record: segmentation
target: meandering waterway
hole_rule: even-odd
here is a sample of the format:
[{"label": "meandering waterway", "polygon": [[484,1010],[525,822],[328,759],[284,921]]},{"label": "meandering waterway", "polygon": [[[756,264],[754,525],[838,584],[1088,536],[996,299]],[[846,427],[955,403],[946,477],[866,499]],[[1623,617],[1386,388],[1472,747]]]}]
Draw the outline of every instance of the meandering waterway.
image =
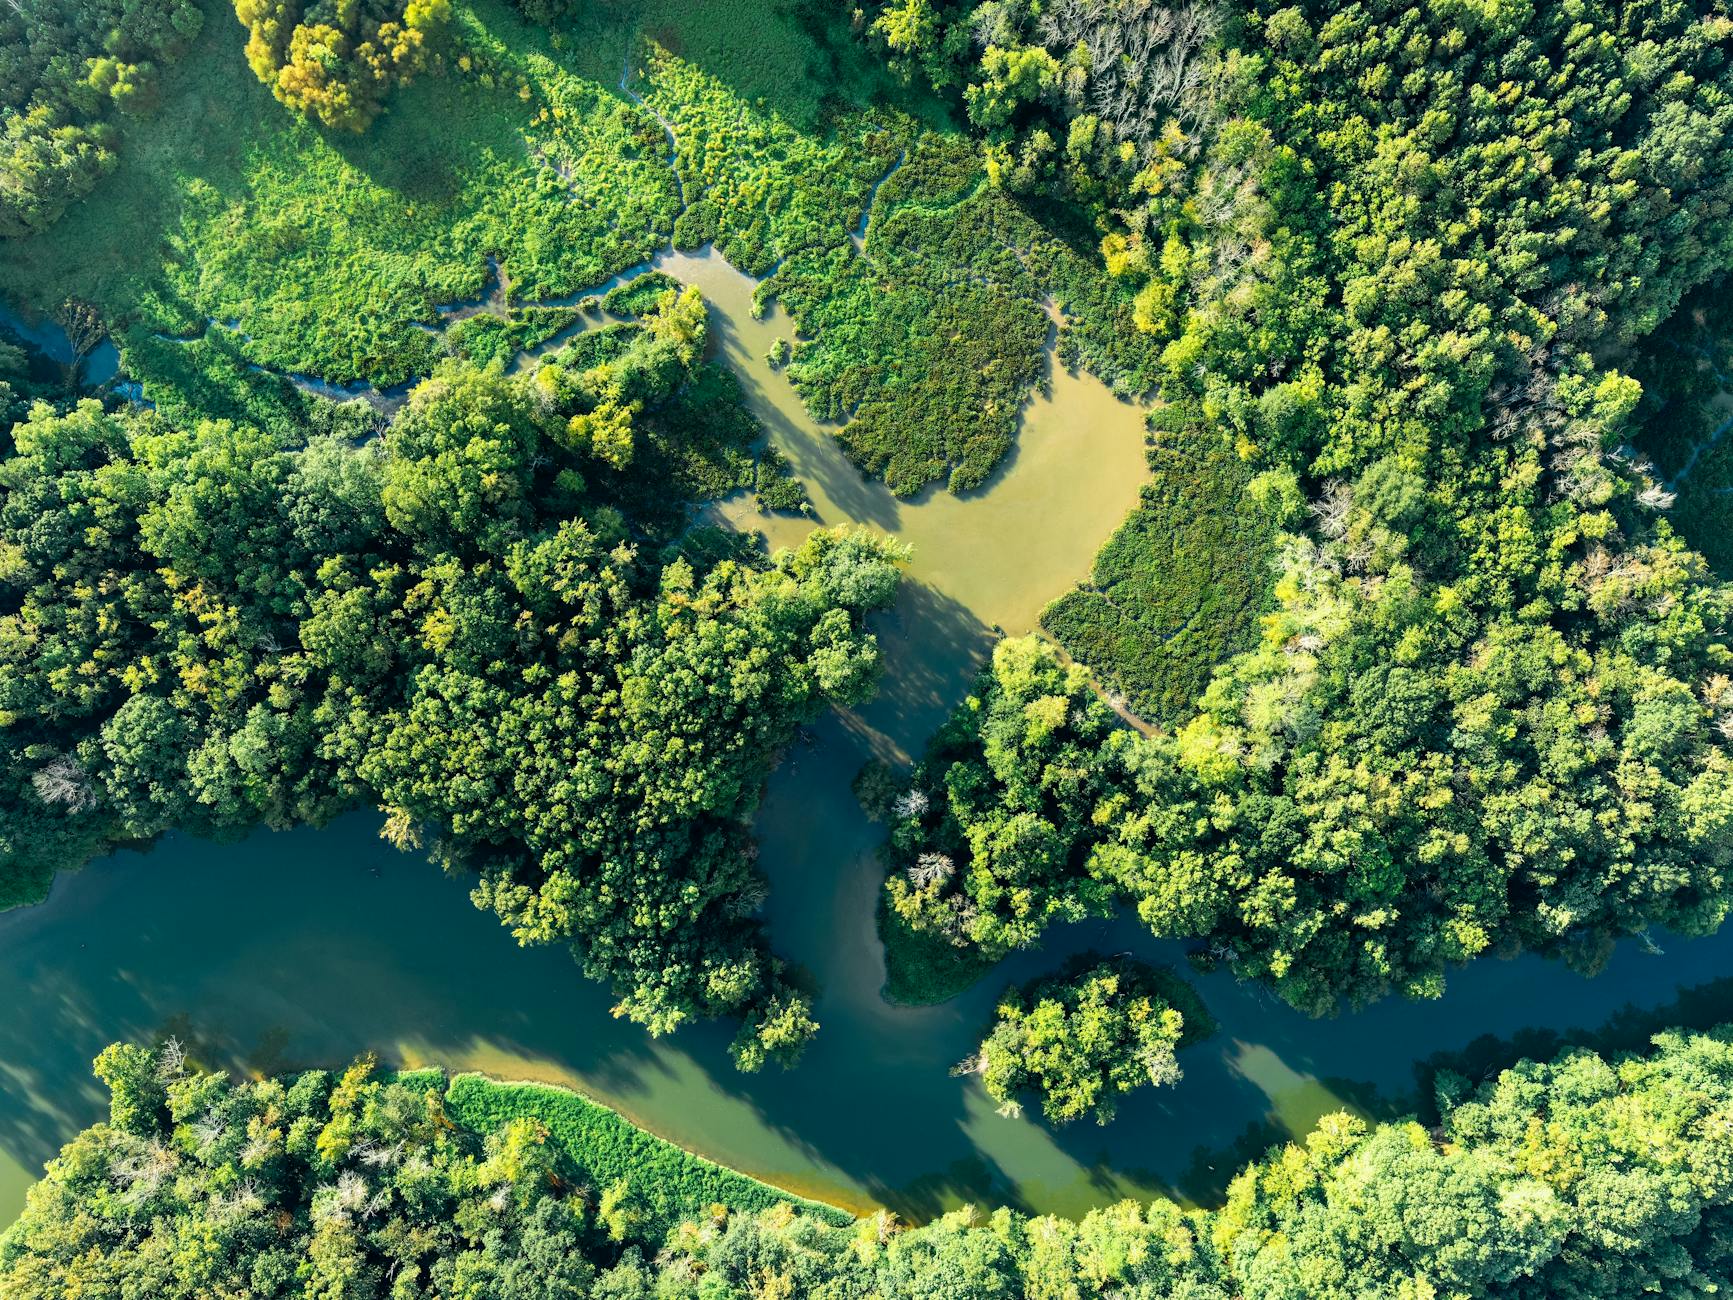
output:
[{"label": "meandering waterway", "polygon": [[[1043,604],[1070,584],[1134,503],[1143,474],[1141,415],[1094,380],[1054,371],[1050,395],[1032,401],[1011,458],[981,493],[900,501],[860,477],[763,356],[792,326],[779,312],[751,318],[752,282],[713,255],[666,254],[657,265],[703,290],[711,304],[714,347],[740,374],[748,399],[811,492],[815,518],[762,517],[742,498],[718,506],[719,516],[791,543],[815,523],[858,521],[897,535],[916,547],[906,591],[877,626],[889,665],[881,695],[863,710],[819,722],[773,773],[757,829],[774,890],[765,911],[774,947],[808,967],[821,983],[820,1034],[797,1070],[744,1078],[727,1063],[728,1026],[705,1025],[658,1042],[610,1014],[607,992],[583,980],[563,949],[520,950],[494,919],[470,906],[463,885],[377,839],[378,816],[356,813],[321,831],[261,833],[225,846],[172,834],[148,853],[123,852],[59,878],[48,903],[0,917],[0,1223],[12,1218],[43,1159],[104,1109],[87,1063],[110,1040],[180,1034],[205,1061],[251,1071],[341,1063],[357,1052],[573,1084],[668,1138],[759,1177],[858,1209],[881,1203],[920,1217],[967,1200],[1074,1214],[1125,1195],[1213,1198],[1242,1158],[1344,1103],[1379,1110],[1406,1105],[1427,1058],[1464,1051],[1479,1037],[1619,1022],[1632,1040],[1648,1023],[1635,1009],[1664,1008],[1658,1020],[1709,1023],[1724,1016],[1730,996],[1716,981],[1733,955],[1733,935],[1685,943],[1663,938],[1664,955],[1626,944],[1595,981],[1533,959],[1481,963],[1456,975],[1438,1003],[1386,1002],[1364,1013],[1313,1022],[1223,974],[1196,981],[1223,1028],[1216,1038],[1182,1054],[1183,1082],[1132,1098],[1112,1125],[1054,1131],[1034,1120],[998,1117],[975,1081],[950,1077],[948,1067],[969,1052],[1002,986],[1049,969],[1083,946],[1181,960],[1130,921],[1071,927],[944,1007],[896,1008],[881,1000],[882,958],[873,930],[880,831],[861,816],[848,787],[864,756],[907,757],[963,693],[995,633],[1029,630]],[[1506,1049],[1482,1044],[1468,1068],[1487,1069]],[[1548,1051],[1551,1041],[1528,1036],[1515,1046]],[[1676,1008],[1681,986],[1705,988]]]}]

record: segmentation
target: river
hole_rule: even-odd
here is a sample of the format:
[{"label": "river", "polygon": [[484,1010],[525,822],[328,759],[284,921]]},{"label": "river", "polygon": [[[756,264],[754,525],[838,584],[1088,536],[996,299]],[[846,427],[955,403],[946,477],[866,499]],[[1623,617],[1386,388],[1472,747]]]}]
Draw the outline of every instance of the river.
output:
[{"label": "river", "polygon": [[877,626],[889,667],[879,697],[864,709],[817,723],[773,772],[757,827],[772,885],[765,915],[775,949],[807,966],[821,983],[820,1034],[797,1069],[741,1077],[727,1061],[728,1026],[706,1024],[658,1042],[608,1014],[609,999],[558,949],[523,949],[452,880],[377,839],[378,816],[356,813],[323,830],[257,834],[225,846],[171,834],[148,853],[122,852],[59,878],[47,903],[0,916],[0,1145],[0,1223],[13,1218],[40,1163],[104,1108],[87,1063],[109,1041],[179,1034],[203,1063],[259,1072],[340,1063],[369,1048],[388,1060],[568,1083],[609,1104],[652,1131],[765,1180],[860,1210],[879,1203],[921,1218],[965,1201],[1075,1214],[1126,1195],[1215,1199],[1240,1161],[1344,1104],[1378,1114],[1408,1106],[1428,1058],[1462,1051],[1478,1073],[1520,1049],[1551,1050],[1545,1031],[1617,1021],[1623,1040],[1639,1042],[1648,1022],[1635,1009],[1663,1008],[1659,1022],[1715,1023],[1733,997],[1718,979],[1733,951],[1733,934],[1686,943],[1662,937],[1664,956],[1626,944],[1592,981],[1540,960],[1484,961],[1453,976],[1444,999],[1420,1004],[1388,1001],[1360,1014],[1313,1022],[1223,973],[1195,981],[1222,1027],[1218,1036],[1181,1054],[1183,1082],[1129,1099],[1113,1124],[1054,1130],[1036,1120],[1000,1118],[976,1081],[948,1074],[971,1049],[1003,985],[1044,972],[1084,946],[1180,962],[1178,946],[1158,943],[1128,919],[1066,928],[943,1007],[895,1008],[878,996],[884,970],[873,927],[880,831],[859,813],[848,786],[865,756],[908,757],[965,691],[997,628],[1019,633],[1075,578],[1134,503],[1143,474],[1141,414],[1092,379],[1054,371],[1050,396],[1032,400],[1013,454],[986,489],[959,499],[937,491],[906,502],[860,477],[763,358],[773,339],[792,335],[780,312],[750,318],[751,281],[713,255],[667,254],[657,265],[703,290],[712,308],[713,346],[740,374],[747,397],[810,490],[816,518],[761,517],[744,498],[718,506],[720,516],[789,543],[817,522],[861,521],[914,544],[909,584]]}]

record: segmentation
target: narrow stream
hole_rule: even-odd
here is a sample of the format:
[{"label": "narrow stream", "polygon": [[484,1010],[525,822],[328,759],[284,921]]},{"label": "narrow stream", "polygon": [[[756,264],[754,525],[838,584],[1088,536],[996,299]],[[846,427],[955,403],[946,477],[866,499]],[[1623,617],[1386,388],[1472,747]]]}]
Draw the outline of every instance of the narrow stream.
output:
[{"label": "narrow stream", "polygon": [[850,236],[857,252],[864,253],[870,218],[880,190],[905,164],[908,158],[908,150],[904,149],[883,176],[876,181],[869,191],[859,221]]}]

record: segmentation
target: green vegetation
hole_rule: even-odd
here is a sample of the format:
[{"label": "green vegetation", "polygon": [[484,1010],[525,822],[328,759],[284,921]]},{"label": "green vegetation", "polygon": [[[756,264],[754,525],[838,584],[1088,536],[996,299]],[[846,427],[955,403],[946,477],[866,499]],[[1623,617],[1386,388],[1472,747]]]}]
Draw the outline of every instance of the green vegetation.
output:
[{"label": "green vegetation", "polygon": [[10,4],[0,15],[0,237],[17,236],[49,227],[71,203],[85,196],[115,164],[122,119],[147,112],[154,105],[158,65],[173,62],[199,30],[204,17],[193,0],[79,0],[64,4]]},{"label": "green vegetation", "polygon": [[[565,944],[618,994],[617,1012],[664,1033],[701,1014],[743,1020],[733,1055],[744,1070],[791,1059],[814,1031],[812,993],[766,947],[748,827],[773,758],[827,703],[858,703],[880,666],[865,619],[892,599],[896,548],[845,531],[768,559],[696,527],[693,506],[751,488],[770,510],[804,503],[790,465],[756,451],[738,379],[705,363],[702,300],[653,272],[598,293],[669,245],[715,244],[793,321],[775,358],[813,413],[899,495],[988,484],[1054,348],[1129,396],[1160,395],[1143,505],[1102,552],[1091,579],[1044,615],[1069,657],[1033,640],[1006,641],[910,777],[862,790],[891,822],[884,899],[891,994],[928,999],[1047,932],[1128,905],[1160,933],[1316,1014],[1393,993],[1435,996],[1453,963],[1527,948],[1590,968],[1650,925],[1699,934],[1733,906],[1733,594],[1663,513],[1673,493],[1620,448],[1634,439],[1671,480],[1683,536],[1724,560],[1726,327],[1716,285],[1733,264],[1733,25],[1725,0],[1245,0],[1220,12],[1136,0],[873,0],[857,27],[953,99],[977,137],[893,94],[814,6],[238,0],[247,33],[143,0],[123,13],[87,2],[63,27],[16,5],[0,30],[6,288],[27,305],[103,320],[156,411],[96,402],[20,414],[32,377],[0,350],[0,903],[39,896],[55,868],[171,828],[234,835],[373,803],[524,940]],[[1719,1286],[1728,1268],[1733,1049],[1722,1035],[1664,1036],[1649,1059],[1577,1055],[1475,1087],[1445,1077],[1431,1132],[1331,1119],[1303,1145],[1251,1168],[1218,1212],[1124,1205],[1076,1225],[1001,1212],[897,1233],[886,1218],[844,1226],[630,1139],[614,1117],[476,1083],[449,1101],[423,1077],[231,1085],[136,1049],[111,1049],[112,1118],[72,1146],[0,1245],[0,1289],[18,1295],[1621,1296]],[[1173,1051],[1196,1025],[1177,993],[1132,966],[1074,971],[1013,997],[986,1044],[989,1088],[1010,1102],[1027,1087],[1056,1119],[1106,1112],[1130,1085],[1172,1077]],[[393,389],[420,380],[396,416],[311,396],[307,377]],[[1121,727],[1091,674],[1166,730]],[[116,159],[112,114],[159,87]],[[525,351],[571,337],[538,367],[507,373]]]},{"label": "green vegetation", "polygon": [[1633,368],[1645,391],[1636,446],[1653,461],[1665,489],[1657,488],[1653,499],[1663,503],[1674,497],[1667,514],[1683,536],[1723,577],[1733,572],[1733,443],[1725,437],[1733,417],[1733,306],[1726,300],[1725,281],[1712,283],[1687,296],[1676,313],[1644,341]]},{"label": "green vegetation", "polygon": [[[1610,451],[1628,436],[1640,385],[1607,365],[1733,260],[1733,68],[1724,55],[1733,20],[1718,3],[1627,13],[1593,5],[1304,7],[1251,4],[1213,52],[1211,109],[1191,127],[1173,110],[1189,162],[1156,135],[1127,140],[1137,208],[1102,213],[1107,263],[1139,287],[1139,321],[1163,347],[1163,423],[1203,448],[1232,447],[1251,476],[1247,491],[1274,522],[1280,571],[1258,642],[1217,670],[1188,718],[1176,714],[1148,635],[1189,626],[1189,611],[1138,610],[1143,628],[1125,633],[1063,601],[1054,612],[1070,648],[1107,657],[1091,665],[1174,720],[1171,736],[1108,736],[1109,719],[1061,669],[1019,649],[939,741],[913,788],[932,797],[933,815],[902,831],[889,899],[906,920],[991,954],[1031,942],[1049,920],[1096,912],[1128,897],[1157,933],[1200,937],[1212,956],[1314,1013],[1396,992],[1436,996],[1450,965],[1488,951],[1539,950],[1594,969],[1617,938],[1657,924],[1695,934],[1719,925],[1733,897],[1730,594],[1655,512],[1655,484]],[[956,8],[887,6],[883,34],[920,12],[901,57],[960,59],[974,47],[947,44],[947,22],[1030,30],[1013,4]],[[1180,594],[1163,553],[1172,535],[1158,512],[1116,538],[1107,573]],[[1064,77],[1021,79],[1007,119],[977,119],[995,145],[1053,113],[1082,122]],[[1006,39],[960,69],[972,107],[993,94]],[[955,862],[944,888],[915,887],[905,873],[928,850]],[[1227,609],[1242,622],[1261,604],[1228,585]]]},{"label": "green vegetation", "polygon": [[1255,639],[1257,615],[1268,605],[1273,529],[1269,515],[1244,495],[1250,473],[1231,448],[1192,427],[1162,428],[1166,409],[1151,415],[1156,428],[1150,452],[1152,479],[1141,489],[1141,504],[1097,556],[1090,582],[1055,600],[1040,615],[1044,628],[1075,658],[1094,667],[1138,716],[1166,725],[1186,719],[1217,664]]},{"label": "green vegetation", "polygon": [[881,993],[888,1002],[905,1005],[928,1005],[946,1002],[970,987],[991,969],[997,959],[956,943],[942,933],[915,927],[904,920],[890,905],[887,899],[881,899],[876,924],[885,954],[886,980]]},{"label": "green vegetation", "polygon": [[810,504],[805,487],[793,474],[788,459],[773,447],[767,447],[760,455],[755,471],[754,486],[757,502],[762,510],[796,512],[806,511]]},{"label": "green vegetation", "polygon": [[445,1112],[454,1123],[477,1134],[495,1133],[526,1122],[544,1127],[549,1144],[559,1152],[562,1178],[567,1184],[598,1190],[628,1184],[637,1216],[632,1236],[650,1246],[658,1245],[685,1221],[700,1219],[719,1204],[734,1212],[754,1213],[780,1206],[796,1205],[803,1213],[827,1224],[847,1224],[850,1216],[834,1207],[800,1198],[699,1157],[638,1128],[612,1110],[568,1089],[532,1083],[502,1083],[474,1073],[452,1077],[443,1098]]},{"label": "green vegetation", "polygon": [[658,271],[651,271],[618,285],[602,296],[599,305],[607,313],[630,317],[640,315],[658,305],[662,294],[668,291],[679,291],[682,286],[670,276]]},{"label": "green vegetation", "polygon": [[1,882],[9,903],[39,895],[53,869],[175,827],[229,836],[256,824],[319,823],[365,799],[387,811],[386,835],[473,879],[476,903],[496,910],[523,942],[569,942],[591,975],[615,984],[623,1013],[662,1033],[697,1015],[745,1015],[735,1054],[744,1069],[793,1057],[813,1029],[808,1002],[766,950],[750,915],[762,893],[745,829],[774,756],[827,701],[856,702],[874,685],[878,651],[861,620],[896,591],[895,548],[860,535],[823,531],[771,562],[680,547],[690,501],[749,481],[757,424],[739,408],[733,382],[703,364],[705,308],[691,289],[519,377],[450,360],[418,388],[379,441],[310,429],[298,443],[248,425],[104,411],[92,400],[61,416],[41,404],[15,429],[0,470],[0,710],[7,795],[0,803]]},{"label": "green vegetation", "polygon": [[612,1112],[564,1090],[461,1076],[449,1082],[437,1071],[382,1075],[365,1059],[340,1074],[315,1071],[252,1083],[188,1069],[177,1043],[153,1051],[117,1044],[98,1057],[95,1069],[112,1094],[110,1119],[71,1142],[33,1193],[25,1218],[0,1239],[0,1286],[9,1297],[102,1293],[107,1286],[158,1296],[488,1297],[503,1300],[585,1296],[610,1259],[629,1261],[660,1244],[683,1220],[704,1218],[724,1204],[738,1212],[796,1208],[818,1225],[844,1224],[848,1216],[726,1171],[634,1128]]},{"label": "green vegetation", "polygon": [[324,126],[362,131],[371,123],[394,85],[406,83],[432,61],[451,14],[449,0],[316,0],[306,8],[297,0],[234,0],[236,15],[247,29],[246,56],[253,71],[281,103],[317,118]]},{"label": "green vegetation", "polygon": [[905,144],[902,163],[877,188],[862,257],[844,242],[789,252],[762,289],[784,303],[803,335],[786,370],[815,417],[846,422],[838,434],[855,462],[905,496],[940,478],[956,492],[981,487],[1011,446],[1023,400],[1042,377],[1049,324],[1042,302],[1051,296],[1065,317],[1061,351],[1132,396],[1144,394],[1155,380],[1157,349],[1130,327],[1129,299],[1119,303],[1103,288],[1101,271],[1049,233],[1004,194],[988,186],[977,152],[954,141],[927,134]]},{"label": "green vegetation", "polygon": [[[1208,1019],[1184,1012],[1167,995],[1183,983],[1144,964],[1123,958],[1105,961],[1085,953],[1061,973],[1006,992],[998,1004],[994,1025],[975,1056],[958,1066],[957,1073],[978,1074],[1003,1116],[1021,1114],[1020,1093],[1039,1091],[1044,1115],[1058,1125],[1088,1114],[1103,1126],[1114,1117],[1120,1096],[1146,1085],[1165,1086],[1177,1083],[1182,1075],[1174,1051],[1211,1033]],[[1188,1011],[1202,1006],[1195,994],[1183,1000]]]},{"label": "green vegetation", "polygon": [[[1111,881],[1079,870],[1097,837],[1118,832],[1114,818],[1093,816],[1108,792],[1103,785],[1129,734],[1116,730],[1117,718],[1092,692],[1085,668],[1062,666],[1051,649],[1030,638],[1000,641],[981,686],[938,732],[903,792],[890,803],[892,823],[888,852],[894,866],[886,886],[887,908],[910,929],[990,961],[1037,943],[1048,924],[1109,915],[1117,898]],[[1130,811],[1111,804],[1104,812]]]},{"label": "green vegetation", "polygon": [[[164,111],[142,126],[114,184],[51,237],[9,249],[11,287],[29,302],[87,299],[124,332],[127,368],[154,393],[204,359],[217,369],[195,377],[208,390],[252,386],[209,349],[165,360],[157,336],[217,335],[207,321],[229,322],[237,357],[275,371],[394,386],[427,372],[440,354],[437,309],[483,292],[488,257],[498,259],[509,309],[579,294],[673,241],[686,248],[711,241],[752,274],[776,273],[762,292],[783,297],[804,333],[789,372],[814,413],[842,422],[851,455],[905,494],[946,476],[957,490],[980,485],[1009,448],[1021,405],[1041,377],[1045,297],[1067,309],[1059,350],[1068,364],[1086,364],[1130,393],[1147,392],[1157,375],[1157,350],[1131,327],[1130,294],[1000,193],[988,190],[976,151],[893,107],[862,107],[885,88],[863,71],[872,61],[822,46],[809,25],[766,24],[802,63],[838,77],[825,104],[792,102],[740,67],[739,26],[705,13],[588,14],[544,36],[512,22],[489,0],[455,8],[444,40],[446,74],[393,91],[390,109],[358,137],[332,136],[286,116],[247,90],[233,27],[217,21],[166,91]],[[411,5],[401,21],[371,4],[295,15],[273,3],[247,6],[253,56],[272,86],[328,123],[365,126],[397,74],[396,44],[412,64],[424,58],[407,20],[445,25],[431,5]],[[666,34],[683,52],[647,45],[640,85],[650,112],[616,94],[617,52],[635,49],[634,30]],[[552,323],[519,319],[519,330],[472,324],[447,343],[488,358]],[[878,181],[908,156],[876,206],[868,257],[848,241]],[[650,284],[621,287],[603,307],[626,315]],[[317,49],[317,76],[289,75]]]},{"label": "green vegetation", "polygon": [[554,307],[525,307],[511,312],[504,317],[485,312],[464,318],[449,326],[444,333],[444,344],[451,355],[463,355],[483,366],[494,362],[507,367],[519,354],[538,347],[580,323],[583,315],[575,309]]},{"label": "green vegetation", "polygon": [[[394,92],[389,110],[361,137],[327,133],[277,106],[246,70],[238,28],[225,13],[214,14],[197,46],[164,81],[162,110],[134,128],[113,180],[44,236],[3,246],[8,291],[27,303],[54,305],[70,296],[96,305],[122,342],[128,369],[154,397],[180,377],[157,369],[163,351],[154,335],[204,336],[271,370],[393,385],[427,374],[440,354],[437,308],[476,299],[488,289],[490,255],[498,259],[512,303],[530,303],[586,290],[643,261],[666,242],[680,204],[662,130],[652,116],[604,87],[571,74],[529,33],[492,9],[456,13],[452,37],[463,45],[448,74]],[[233,383],[221,369],[212,386]]]},{"label": "green vegetation", "polygon": [[1187,303],[1212,312],[1229,303],[1255,326],[1234,325],[1236,346],[1269,347],[1287,326],[1267,298],[1252,304],[1238,268],[1265,258],[1243,112],[1256,67],[1216,38],[1223,16],[1209,7],[1118,2],[1033,4],[1025,0],[954,3],[880,4],[870,30],[904,71],[961,94],[966,114],[986,140],[986,171],[997,189],[1027,204],[1061,205],[1086,215],[1112,279],[1089,286],[1079,314],[1112,340],[1138,339],[1152,360],[1128,391],[1160,390],[1167,404],[1152,415],[1151,482],[1143,489],[1143,503],[1103,550],[1090,580],[1043,612],[1042,625],[1077,659],[1088,664],[1141,716],[1166,725],[1188,717],[1217,663],[1252,643],[1256,617],[1268,603],[1272,523],[1243,493],[1253,471],[1195,390],[1197,369],[1217,362],[1177,335],[1188,321]]},{"label": "green vegetation", "polygon": [[[772,1296],[971,1300],[1112,1294],[1134,1300],[1398,1300],[1447,1295],[1463,1300],[1713,1293],[1733,1265],[1733,1138],[1724,1119],[1733,1102],[1733,1033],[1661,1033],[1648,1053],[1605,1058],[1580,1048],[1549,1064],[1522,1062],[1478,1086],[1451,1074],[1438,1077],[1438,1126],[1328,1116],[1309,1137],[1243,1169],[1218,1211],[1126,1201],[1076,1220],[963,1210],[906,1230],[884,1213],[854,1222],[709,1167],[607,1118],[594,1124],[580,1098],[461,1077],[443,1093],[437,1073],[380,1078],[365,1061],[338,1076],[317,1072],[248,1084],[187,1070],[176,1051],[113,1046],[96,1063],[113,1096],[110,1119],[75,1138],[32,1191],[24,1217],[0,1238],[0,1292],[20,1300],[80,1295],[392,1297],[605,1297],[609,1300],[744,1300]],[[643,1163],[604,1185],[624,1152]]]}]

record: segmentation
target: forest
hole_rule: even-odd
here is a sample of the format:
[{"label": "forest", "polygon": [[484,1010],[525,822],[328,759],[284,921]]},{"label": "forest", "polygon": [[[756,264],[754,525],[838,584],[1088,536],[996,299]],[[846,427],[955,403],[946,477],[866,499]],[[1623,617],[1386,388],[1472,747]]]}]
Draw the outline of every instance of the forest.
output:
[{"label": "forest", "polygon": [[[1314,1013],[1396,992],[1436,997],[1450,966],[1485,952],[1543,951],[1594,970],[1621,934],[1715,929],[1727,913],[1732,856],[1728,588],[1668,519],[1674,495],[1648,460],[1619,450],[1639,434],[1643,386],[1604,359],[1628,351],[1726,266],[1733,238],[1729,16],[1718,7],[1525,5],[1506,12],[1467,7],[1247,8],[1241,40],[1197,86],[1218,96],[1191,128],[1189,153],[1139,135],[1136,84],[1074,87],[1053,47],[1067,41],[1066,6],[1033,21],[1015,5],[984,4],[944,21],[925,5],[888,6],[876,21],[890,47],[937,79],[967,83],[972,118],[1011,157],[1037,150],[1053,119],[1111,124],[1150,199],[1102,243],[1167,311],[1159,443],[1215,438],[1247,465],[1244,508],[1264,511],[1279,569],[1265,593],[1231,601],[1243,646],[1148,740],[1120,732],[1080,678],[1039,647],[1002,645],[981,691],[960,710],[914,778],[928,824],[893,835],[893,854],[949,853],[956,871],[921,887],[893,872],[886,904],[907,926],[993,956],[1034,941],[1046,923],[1132,901],[1156,933],[1194,938],[1206,953]],[[1139,546],[1159,557],[1195,529],[1256,541],[1251,525],[1163,524],[1131,521],[1098,561],[1099,595],[1063,598],[1048,615],[1061,642],[1139,708],[1159,703],[1177,666],[1146,655],[1163,602],[1093,619],[1082,611],[1115,602]],[[1030,184],[1089,193],[1089,157]],[[1703,385],[1696,382],[1653,418],[1678,418]],[[1006,74],[999,58],[1055,69],[1037,76]],[[979,64],[955,29],[989,34]],[[1183,510],[1156,482],[1145,509]],[[1233,186],[1228,212],[1197,201]],[[1191,214],[1232,222],[1227,240]]]},{"label": "forest", "polygon": [[473,894],[527,942],[568,942],[592,976],[613,982],[625,1013],[659,1034],[696,1014],[751,1014],[738,1048],[744,1068],[792,1056],[815,1025],[748,919],[760,886],[741,827],[775,753],[824,702],[856,700],[873,685],[877,649],[861,618],[889,601],[897,586],[896,548],[860,533],[816,531],[799,550],[765,563],[681,525],[680,501],[743,481],[753,421],[674,398],[698,377],[706,325],[698,294],[667,289],[643,317],[588,335],[578,354],[521,378],[453,359],[420,386],[382,436],[357,442],[342,429],[313,431],[300,447],[227,419],[184,425],[153,412],[107,411],[89,398],[62,414],[41,403],[15,427],[0,478],[0,553],[15,602],[0,621],[0,709],[11,743],[0,823],[12,899],[41,891],[54,868],[177,827],[230,836],[250,826],[321,822],[364,799],[387,812],[386,835],[474,878]]},{"label": "forest", "polygon": [[1524,1061],[1476,1086],[1459,1075],[1438,1077],[1436,1126],[1332,1116],[1304,1139],[1242,1169],[1219,1210],[1126,1201],[1071,1219],[965,1208],[915,1227],[882,1213],[855,1220],[718,1171],[621,1124],[572,1122],[587,1106],[574,1096],[428,1072],[394,1075],[363,1059],[345,1069],[242,1082],[193,1068],[176,1042],[152,1049],[117,1043],[95,1062],[111,1096],[109,1118],[77,1136],[32,1191],[24,1216],[0,1236],[0,1294],[26,1300],[74,1295],[495,1297],[499,1300],[730,1300],[782,1296],[893,1300],[1116,1296],[1146,1300],[1395,1300],[1418,1296],[1620,1299],[1640,1294],[1713,1294],[1731,1266],[1733,1033],[1659,1035],[1647,1052],[1607,1056],[1577,1048],[1550,1062]]},{"label": "forest", "polygon": [[[559,945],[650,1038],[720,1018],[733,1067],[797,1066],[835,995],[787,952],[763,851],[799,835],[800,765],[819,783],[844,743],[873,846],[866,889],[798,917],[848,947],[876,901],[871,1013],[906,1024],[989,978],[1003,986],[954,1071],[971,1142],[981,1115],[1053,1140],[1178,1092],[1217,1019],[1185,975],[1237,979],[1311,1018],[1443,996],[1466,964],[1528,955],[1594,974],[1616,953],[1715,933],[1733,908],[1733,319],[1733,14],[1725,0],[1447,0],[1431,5],[1263,0],[729,0],[11,0],[0,23],[0,907],[47,907],[59,873],[184,834],[224,843],[370,810],[391,844],[440,868],[524,945]],[[1733,1032],[1700,1019],[1630,1054],[1577,1049],[1474,1078],[1440,1070],[1407,1119],[1346,1104],[1244,1166],[1219,1204],[1104,1199],[1137,1150],[1103,1147],[1095,1210],[1061,1217],[1023,1203],[856,1217],[690,1156],[574,1093],[360,1061],[243,1074],[200,1068],[177,1043],[118,1042],[96,1060],[110,1115],[66,1144],[0,1241],[0,1295],[464,1297],[1545,1297],[1712,1293],[1727,1276]],[[1142,424],[1148,476],[1072,589],[1035,592],[1029,626],[989,626],[896,536],[918,511],[978,504],[1019,471],[1026,420],[1062,376],[1100,385]],[[779,333],[740,361],[740,325],[679,274],[681,257],[721,259]],[[1132,914],[1157,957],[1100,949],[994,974]],[[803,850],[800,872],[846,878],[852,822]],[[795,438],[781,393],[845,460],[846,482]],[[1100,430],[1073,428],[1067,463],[1081,471]],[[959,567],[993,544],[957,528]]]}]

